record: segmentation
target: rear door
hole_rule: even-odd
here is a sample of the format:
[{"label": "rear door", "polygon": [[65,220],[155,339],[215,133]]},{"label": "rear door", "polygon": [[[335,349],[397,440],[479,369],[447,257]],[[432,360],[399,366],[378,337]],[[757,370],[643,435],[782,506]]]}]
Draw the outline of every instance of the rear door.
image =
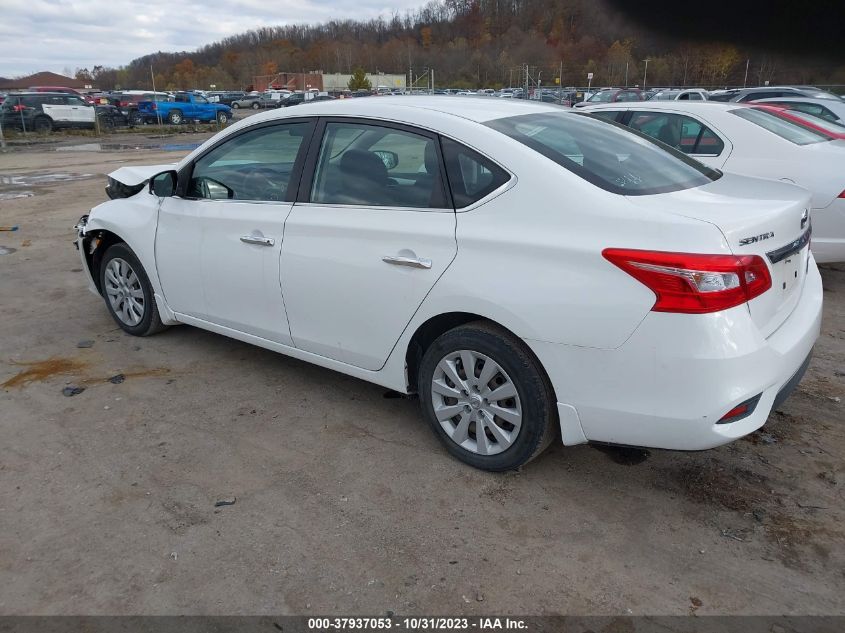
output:
[{"label": "rear door", "polygon": [[44,113],[52,119],[54,123],[61,125],[68,125],[74,123],[73,114],[71,108],[67,103],[67,98],[63,95],[36,96],[36,100],[41,103],[41,107]]},{"label": "rear door", "polygon": [[282,286],[294,343],[298,348],[369,370],[379,370],[423,299],[456,255],[455,212],[447,196],[446,177],[437,136],[424,130],[371,120],[323,119],[307,162],[298,200],[286,221],[281,261]]}]

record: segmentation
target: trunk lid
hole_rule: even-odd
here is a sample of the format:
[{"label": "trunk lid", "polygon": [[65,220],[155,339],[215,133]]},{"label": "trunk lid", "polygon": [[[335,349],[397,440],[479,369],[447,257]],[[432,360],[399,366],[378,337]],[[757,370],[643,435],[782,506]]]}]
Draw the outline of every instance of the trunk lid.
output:
[{"label": "trunk lid", "polygon": [[771,335],[786,319],[796,306],[801,294],[809,264],[810,193],[804,189],[782,182],[726,174],[715,181],[703,186],[680,191],[649,196],[632,196],[627,199],[634,204],[708,222],[716,226],[724,236],[731,253],[738,255],[758,255],[766,262],[772,279],[771,288],[748,303],[750,314],[764,337]]}]

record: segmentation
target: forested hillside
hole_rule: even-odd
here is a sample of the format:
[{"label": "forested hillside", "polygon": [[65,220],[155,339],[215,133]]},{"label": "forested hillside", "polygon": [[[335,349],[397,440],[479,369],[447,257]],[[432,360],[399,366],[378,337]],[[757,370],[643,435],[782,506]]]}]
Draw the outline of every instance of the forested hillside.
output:
[{"label": "forested hillside", "polygon": [[151,65],[158,89],[208,88],[213,83],[219,88],[247,88],[255,76],[283,72],[321,71],[348,73],[360,66],[369,72],[408,73],[411,67],[420,76],[426,67],[434,68],[437,86],[496,87],[519,84],[521,65],[529,64],[534,80],[538,73],[544,85],[554,84],[562,63],[564,85],[585,85],[587,72],[593,72],[595,85],[617,85],[625,83],[626,67],[629,85],[642,84],[647,59],[647,85],[743,85],[748,59],[748,84],[781,83],[845,84],[845,67],[834,67],[823,60],[788,57],[773,51],[742,49],[720,42],[717,32],[706,42],[693,42],[657,35],[627,21],[602,0],[438,0],[414,12],[367,21],[334,21],[317,25],[292,25],[258,29],[224,39],[192,52],[149,54],[120,69],[98,67],[78,71],[79,78],[91,78],[102,88],[151,87]]}]

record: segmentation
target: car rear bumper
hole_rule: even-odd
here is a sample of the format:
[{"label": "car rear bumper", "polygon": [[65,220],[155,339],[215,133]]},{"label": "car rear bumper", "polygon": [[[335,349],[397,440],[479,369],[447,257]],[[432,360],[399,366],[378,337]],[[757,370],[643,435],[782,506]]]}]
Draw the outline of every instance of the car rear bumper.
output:
[{"label": "car rear bumper", "polygon": [[[650,312],[627,342],[616,349],[581,348],[537,341],[527,341],[547,370],[555,390],[561,415],[564,444],[578,443],[577,439],[637,446],[684,450],[702,450],[725,444],[762,427],[773,408],[779,405],[799,383],[820,330],[822,307],[822,280],[813,261],[797,306],[783,324],[767,338],[762,337],[744,305],[718,313],[702,315],[687,315]],[[732,408],[759,395],[754,413],[733,422],[717,423]]]}]

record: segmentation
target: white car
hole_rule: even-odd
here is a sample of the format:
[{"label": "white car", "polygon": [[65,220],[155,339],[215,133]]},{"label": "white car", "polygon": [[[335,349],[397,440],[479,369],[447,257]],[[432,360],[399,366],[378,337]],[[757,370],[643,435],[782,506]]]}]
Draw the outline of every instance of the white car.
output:
[{"label": "white car", "polygon": [[672,90],[665,90],[658,92],[648,99],[655,101],[670,101],[672,100],[687,101],[691,100],[696,101],[708,100],[708,95],[707,91],[700,89],[674,89]]},{"label": "white car", "polygon": [[806,188],[812,193],[813,252],[818,263],[845,262],[845,141],[832,139],[826,135],[745,104],[712,102],[650,102],[620,103],[590,107],[584,111],[595,116],[620,123],[653,137],[716,169],[734,173],[794,183]]},{"label": "white car", "polygon": [[401,100],[353,99],[258,114],[225,129],[175,165],[120,168],[109,177],[110,200],[79,220],[77,246],[91,286],[121,328],[141,337],[183,322],[418,396],[426,419],[451,453],[470,465],[496,471],[516,468],[536,456],[558,436],[566,446],[592,441],[677,449],[707,449],[757,430],[800,380],[820,328],[823,285],[809,248],[808,192],[791,185],[722,174],[630,131],[547,105],[517,101],[409,97]]}]

